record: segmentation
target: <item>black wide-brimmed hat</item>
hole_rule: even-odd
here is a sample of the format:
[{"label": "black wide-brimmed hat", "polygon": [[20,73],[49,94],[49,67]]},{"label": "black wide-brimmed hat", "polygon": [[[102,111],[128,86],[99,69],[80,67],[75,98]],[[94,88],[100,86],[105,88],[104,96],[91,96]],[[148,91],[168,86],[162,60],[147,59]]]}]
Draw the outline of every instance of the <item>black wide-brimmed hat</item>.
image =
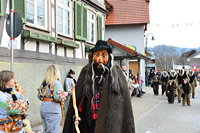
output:
[{"label": "black wide-brimmed hat", "polygon": [[110,47],[108,45],[106,41],[100,40],[98,41],[97,42],[94,48],[90,49],[90,52],[93,52],[99,50],[106,50],[109,52],[107,53],[112,53],[112,51]]}]

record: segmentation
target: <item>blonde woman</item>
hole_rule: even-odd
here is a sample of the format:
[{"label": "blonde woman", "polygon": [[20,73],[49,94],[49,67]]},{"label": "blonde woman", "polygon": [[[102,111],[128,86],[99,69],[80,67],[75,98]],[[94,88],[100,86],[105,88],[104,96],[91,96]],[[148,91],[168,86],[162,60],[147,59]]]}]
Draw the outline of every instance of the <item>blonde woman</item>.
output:
[{"label": "blonde woman", "polygon": [[41,116],[43,123],[44,128],[43,128],[45,133],[60,133],[60,123],[62,116],[62,111],[61,102],[64,101],[64,100],[67,95],[67,93],[63,91],[63,88],[60,81],[60,74],[58,70],[55,66],[56,65],[49,65],[44,75],[44,79],[40,88],[41,93],[38,95],[40,100],[42,100],[41,106],[40,110]]}]

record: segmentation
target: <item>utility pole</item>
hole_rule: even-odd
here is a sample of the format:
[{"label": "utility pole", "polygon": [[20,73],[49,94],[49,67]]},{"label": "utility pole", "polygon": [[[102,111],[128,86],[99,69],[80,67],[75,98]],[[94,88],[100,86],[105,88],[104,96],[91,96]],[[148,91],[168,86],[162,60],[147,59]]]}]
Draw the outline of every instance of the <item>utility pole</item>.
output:
[{"label": "utility pole", "polygon": [[[151,35],[152,36],[151,40],[155,40],[154,35],[151,33],[147,33],[149,34],[145,35],[145,45],[146,43],[145,47],[145,51],[147,54],[147,48],[148,40],[148,36]],[[148,85],[148,73],[147,70],[148,72],[147,65],[147,60],[146,58],[145,67],[145,82],[147,87]]]},{"label": "utility pole", "polygon": [[14,11],[15,13],[14,8],[14,4],[13,0],[10,0],[10,71],[13,71],[13,59],[14,61],[13,56],[13,48],[14,34],[13,30],[14,24]]},{"label": "utility pole", "polygon": [[21,16],[16,12],[15,13],[14,6],[14,0],[10,0],[9,2],[10,6],[10,13],[7,18],[6,21],[6,30],[8,34],[8,35],[10,38],[10,43],[9,41],[10,47],[10,71],[13,71],[13,59],[14,61],[13,45],[14,45],[13,42],[17,36],[18,37],[21,33],[23,28],[23,24]]}]

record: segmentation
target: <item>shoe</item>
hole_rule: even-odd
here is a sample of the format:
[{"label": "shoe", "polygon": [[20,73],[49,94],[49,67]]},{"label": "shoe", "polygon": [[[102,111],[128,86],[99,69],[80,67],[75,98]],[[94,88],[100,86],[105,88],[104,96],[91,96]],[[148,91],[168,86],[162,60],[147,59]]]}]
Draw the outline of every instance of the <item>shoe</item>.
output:
[{"label": "shoe", "polygon": [[191,106],[191,104],[188,104],[188,106]]},{"label": "shoe", "polygon": [[183,105],[183,107],[186,107],[186,105]]},{"label": "shoe", "polygon": [[181,100],[178,100],[178,103],[181,103]]},{"label": "shoe", "polygon": [[193,99],[196,97],[192,96]]},{"label": "shoe", "polygon": [[142,91],[142,94],[145,94],[147,92]]}]

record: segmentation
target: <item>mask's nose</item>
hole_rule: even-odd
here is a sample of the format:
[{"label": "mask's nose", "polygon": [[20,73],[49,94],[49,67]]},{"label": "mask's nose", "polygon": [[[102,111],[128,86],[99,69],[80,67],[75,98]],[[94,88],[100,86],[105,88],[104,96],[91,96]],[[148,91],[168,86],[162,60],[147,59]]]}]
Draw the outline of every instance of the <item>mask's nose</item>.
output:
[{"label": "mask's nose", "polygon": [[98,57],[97,60],[98,63],[103,63],[103,61],[102,57]]}]

